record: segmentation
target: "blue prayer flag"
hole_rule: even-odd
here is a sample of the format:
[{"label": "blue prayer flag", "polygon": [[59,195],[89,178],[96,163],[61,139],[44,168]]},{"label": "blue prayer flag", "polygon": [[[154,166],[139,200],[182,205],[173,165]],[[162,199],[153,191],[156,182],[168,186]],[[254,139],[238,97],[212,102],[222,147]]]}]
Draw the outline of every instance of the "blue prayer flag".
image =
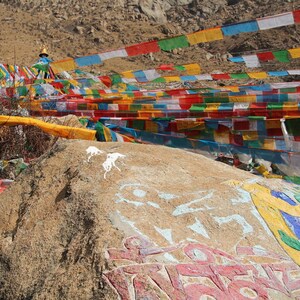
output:
[{"label": "blue prayer flag", "polygon": [[259,30],[259,28],[256,20],[252,20],[254,21],[249,21],[240,23],[225,25],[221,26],[223,27],[221,28],[224,35],[227,36],[235,35],[246,32],[255,32]]},{"label": "blue prayer flag", "polygon": [[100,64],[102,63],[101,59],[99,55],[89,55],[91,56],[87,56],[76,58],[74,60],[78,67],[81,67],[88,66],[96,64]]}]

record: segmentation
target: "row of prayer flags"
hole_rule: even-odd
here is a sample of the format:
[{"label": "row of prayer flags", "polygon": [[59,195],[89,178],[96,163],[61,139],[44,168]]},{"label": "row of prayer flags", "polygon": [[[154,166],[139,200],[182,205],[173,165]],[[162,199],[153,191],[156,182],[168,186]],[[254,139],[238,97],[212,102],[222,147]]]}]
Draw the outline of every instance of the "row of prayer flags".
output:
[{"label": "row of prayer flags", "polygon": [[[163,51],[170,51],[174,49],[189,47],[189,46],[201,43],[205,43],[224,39],[224,37],[250,32],[254,32],[296,24],[300,22],[300,10],[294,11],[272,16],[265,17],[254,20],[231,24],[228,24],[191,33],[160,40],[156,40],[144,42],[119,49],[81,57],[75,58],[69,58],[62,60],[53,62],[50,64],[54,73],[60,73],[64,71],[70,71],[80,67],[88,66],[96,64],[100,64],[107,59],[124,57],[141,55]],[[278,58],[276,59],[284,60],[284,53],[278,53]]]},{"label": "row of prayer flags", "polygon": [[245,63],[247,67],[252,68],[257,68],[261,66],[260,62],[275,60],[279,62],[290,62],[292,58],[293,59],[300,58],[300,48],[296,48],[292,49],[283,50],[275,51],[270,51],[258,53],[250,55],[237,56],[228,58],[229,61],[237,63]]},{"label": "row of prayer flags", "polygon": [[[260,79],[265,79],[271,77],[279,77],[300,75],[300,70],[288,70],[272,71],[264,72],[266,71],[258,72],[230,73],[222,73],[206,74],[192,75],[174,76],[176,75],[168,76],[162,76],[154,69],[151,70],[127,71],[120,74],[115,74],[110,76],[113,85],[121,82],[129,84],[137,83],[156,82],[168,83],[171,82],[178,82],[201,81],[224,80],[229,80]],[[199,69],[194,68],[192,72],[200,70],[200,66]]]}]

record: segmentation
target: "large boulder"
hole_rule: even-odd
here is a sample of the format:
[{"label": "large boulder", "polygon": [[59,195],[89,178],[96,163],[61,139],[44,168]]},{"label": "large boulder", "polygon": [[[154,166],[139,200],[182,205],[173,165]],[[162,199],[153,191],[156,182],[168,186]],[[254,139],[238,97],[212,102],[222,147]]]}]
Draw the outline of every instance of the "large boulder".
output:
[{"label": "large boulder", "polygon": [[[201,295],[209,295],[218,299],[292,299],[298,296],[300,270],[297,263],[297,240],[288,247],[288,240],[284,245],[277,235],[273,236],[275,225],[287,236],[293,235],[275,215],[275,210],[282,206],[282,211],[293,213],[289,204],[281,199],[284,195],[292,202],[292,187],[287,183],[275,181],[267,182],[250,174],[190,152],[162,147],[131,144],[103,143],[76,141],[60,143],[23,173],[13,185],[0,195],[0,299],[118,299],[200,299]],[[287,193],[269,194],[275,188]],[[299,208],[294,202],[293,206],[296,215]],[[269,211],[266,204],[274,207]],[[274,220],[268,217],[271,212]]]}]

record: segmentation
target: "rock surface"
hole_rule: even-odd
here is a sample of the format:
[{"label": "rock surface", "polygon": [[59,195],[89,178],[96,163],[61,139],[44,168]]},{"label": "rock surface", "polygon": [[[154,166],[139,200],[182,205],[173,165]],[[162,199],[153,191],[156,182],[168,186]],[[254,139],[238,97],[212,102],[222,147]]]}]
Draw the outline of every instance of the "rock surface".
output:
[{"label": "rock surface", "polygon": [[[202,294],[215,295],[217,299],[225,299],[226,292],[233,297],[241,294],[240,287],[250,297],[256,294],[260,297],[274,299],[289,299],[297,296],[297,279],[300,274],[300,269],[283,250],[258,213],[248,193],[234,184],[232,180],[252,184],[258,181],[263,185],[280,187],[278,181],[265,181],[247,173],[189,152],[157,146],[109,143],[73,142],[60,142],[53,150],[43,156],[19,177],[17,182],[0,195],[0,299],[117,299],[118,294],[121,299],[184,299]],[[262,284],[263,273],[262,268],[268,272],[269,280]],[[239,271],[244,281],[235,277]],[[274,279],[278,276],[284,278],[283,282]],[[220,283],[220,274],[223,274],[224,283]],[[281,189],[288,185],[280,182]],[[255,267],[260,272],[255,276]]]}]

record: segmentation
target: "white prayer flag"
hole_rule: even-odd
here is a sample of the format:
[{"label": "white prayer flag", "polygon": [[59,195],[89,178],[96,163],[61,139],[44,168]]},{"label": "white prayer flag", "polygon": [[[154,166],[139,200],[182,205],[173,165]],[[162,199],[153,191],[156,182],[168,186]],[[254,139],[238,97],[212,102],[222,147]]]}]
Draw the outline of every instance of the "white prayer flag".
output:
[{"label": "white prayer flag", "polygon": [[262,18],[257,19],[258,25],[260,30],[265,30],[267,29],[280,27],[294,24],[294,19],[292,11],[287,13],[281,14],[279,15]]},{"label": "white prayer flag", "polygon": [[247,67],[252,68],[257,68],[261,66],[258,58],[257,55],[245,55],[247,56],[242,56],[242,58],[243,58],[245,62]]},{"label": "white prayer flag", "polygon": [[116,50],[107,52],[100,53],[98,54],[100,58],[102,61],[107,60],[112,58],[123,57],[127,57],[128,55],[125,49],[118,49],[120,50]]}]

